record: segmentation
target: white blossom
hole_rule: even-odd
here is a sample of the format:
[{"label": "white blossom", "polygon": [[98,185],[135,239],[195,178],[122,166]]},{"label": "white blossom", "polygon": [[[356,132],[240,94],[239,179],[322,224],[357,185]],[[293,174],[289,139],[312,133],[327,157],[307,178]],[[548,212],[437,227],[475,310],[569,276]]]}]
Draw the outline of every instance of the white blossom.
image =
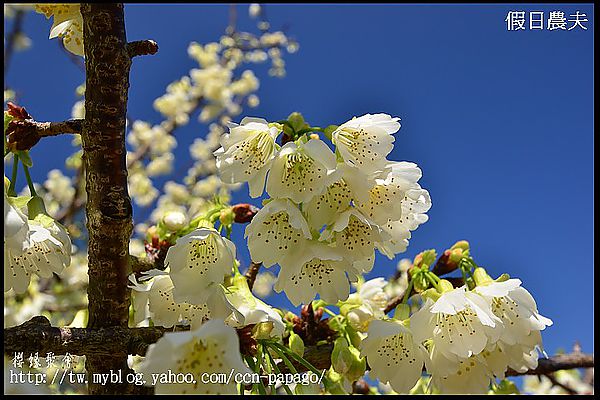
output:
[{"label": "white blossom", "polygon": [[486,394],[493,377],[482,357],[477,355],[474,355],[466,359],[459,360],[457,363],[457,368],[454,373],[446,375],[432,374],[432,382],[434,386],[444,394]]},{"label": "white blossom", "polygon": [[374,187],[370,189],[368,202],[357,202],[356,207],[368,218],[379,225],[383,225],[390,221],[399,221],[406,212],[413,211],[409,209],[404,210],[403,201],[406,198],[408,190],[418,187],[416,184],[422,175],[421,171],[416,164],[407,162],[389,162],[386,169],[375,182]]},{"label": "white blossom", "polygon": [[60,274],[70,264],[71,250],[71,241],[65,228],[46,215],[40,214],[33,220],[26,220],[21,212],[9,203],[5,194],[5,206],[4,268],[5,292],[12,288],[18,293],[26,292],[32,274],[47,278],[54,273]]},{"label": "white blossom", "polygon": [[215,153],[217,160],[217,166],[221,179],[227,183],[248,182],[251,196],[255,198],[262,194],[267,173],[277,150],[275,140],[281,131],[276,126],[271,126],[263,119],[245,117],[240,125],[230,124],[230,134],[225,134],[221,139],[221,147]]},{"label": "white blossom", "polygon": [[392,151],[394,139],[393,134],[398,131],[400,127],[399,118],[393,118],[386,114],[367,114],[360,117],[356,117],[349,121],[341,125],[333,132],[332,137],[333,142],[336,146],[345,162],[353,166],[366,170],[374,170],[382,167],[385,162],[385,157]]},{"label": "white blossom", "polygon": [[431,199],[427,190],[421,189],[419,185],[415,183],[415,188],[407,190],[401,202],[402,211],[402,215],[399,220],[392,220],[381,226],[382,231],[386,233],[387,239],[376,244],[378,250],[392,260],[396,254],[404,252],[408,246],[408,242],[411,236],[411,231],[415,230],[422,224],[428,221],[428,217],[425,213],[431,208]]},{"label": "white blossom", "polygon": [[294,269],[302,263],[301,259],[311,235],[308,225],[299,209],[289,200],[277,199],[269,202],[255,215],[245,231],[245,236],[248,240],[248,248],[253,262],[262,262],[266,268],[276,264]]},{"label": "white blossom", "polygon": [[[338,251],[342,252],[345,259],[352,263],[373,257],[376,242],[383,242],[387,236],[379,227],[366,219],[360,212],[355,209],[350,209],[338,215],[334,223],[328,227],[321,233],[320,240],[328,241],[332,241]],[[368,272],[371,268],[367,268],[364,272]]]},{"label": "white blossom", "polygon": [[418,342],[414,340],[412,332],[399,321],[391,320],[375,320],[370,323],[367,337],[361,343],[361,355],[365,356],[371,369],[371,376],[383,382],[388,382],[397,393],[407,393],[417,382],[421,375],[425,359],[427,358],[427,353],[424,347]]},{"label": "white blossom", "polygon": [[492,306],[492,310],[496,316],[500,318],[506,328],[498,340],[508,345],[513,345],[521,342],[533,331],[540,331],[552,325],[552,321],[538,313],[537,306],[534,299],[528,291],[521,286],[521,280],[517,279],[509,279],[502,282],[493,281],[488,284],[482,286],[478,286],[473,290],[480,294],[491,302]]},{"label": "white blossom", "polygon": [[437,301],[433,302],[429,298],[421,309],[411,316],[411,327],[416,337],[421,341],[431,338],[435,347],[444,355],[451,359],[456,356],[463,359],[475,354],[479,354],[490,342],[495,342],[502,331],[502,323],[493,313],[490,305],[481,295],[471,292],[467,292],[464,286],[443,293]]},{"label": "white blossom", "polygon": [[[239,341],[236,331],[219,320],[210,320],[193,331],[168,333],[149,347],[145,360],[138,367],[137,372],[141,372],[148,378],[155,374],[162,375],[169,369],[176,374],[193,374],[196,383],[164,383],[159,380],[155,387],[156,394],[237,394],[237,383],[232,379],[228,382],[211,384],[202,382],[200,378],[203,374],[218,374],[222,373],[230,376],[231,372],[250,374],[250,370],[242,360],[239,349]],[[151,379],[146,379],[147,385],[152,385]]]},{"label": "white blossom", "polygon": [[128,286],[134,290],[134,304],[135,316],[134,321],[138,326],[149,317],[156,326],[171,327],[179,323],[191,325],[192,329],[199,326],[206,321],[213,318],[227,319],[235,312],[235,308],[227,299],[221,286],[212,286],[205,290],[207,298],[206,302],[195,304],[183,302],[176,302],[173,297],[174,285],[169,275],[161,270],[148,271],[145,279],[154,276],[149,280],[138,282],[132,274],[129,279],[132,284]]},{"label": "white blossom", "polygon": [[281,268],[277,281],[274,287],[276,292],[284,291],[289,300],[296,306],[302,303],[306,304],[313,300],[317,294],[326,302],[334,304],[340,300],[347,300],[350,288],[349,280],[355,281],[360,272],[355,269],[350,262],[344,261],[341,255],[332,248],[320,243],[311,242],[300,257],[298,264],[299,268],[286,265]]},{"label": "white blossom", "polygon": [[186,216],[183,212],[177,211],[169,211],[164,214],[162,220],[166,228],[174,232],[186,226],[188,222]]},{"label": "white blossom", "polygon": [[335,155],[324,142],[318,139],[311,139],[306,143],[297,144],[293,142],[288,142],[281,148],[273,162],[267,180],[266,190],[272,198],[288,198],[297,203],[303,203],[311,200],[314,196],[319,195],[334,181],[336,176],[335,171],[336,164]]},{"label": "white blossom", "polygon": [[225,275],[231,274],[235,261],[236,246],[229,240],[223,237],[214,229],[206,228],[199,228],[182,237],[178,238],[175,245],[169,247],[165,260],[165,265],[170,267],[170,275],[174,285],[173,297],[176,302],[187,302],[193,304],[199,304],[205,302],[207,298],[207,289],[212,286],[222,284]]}]

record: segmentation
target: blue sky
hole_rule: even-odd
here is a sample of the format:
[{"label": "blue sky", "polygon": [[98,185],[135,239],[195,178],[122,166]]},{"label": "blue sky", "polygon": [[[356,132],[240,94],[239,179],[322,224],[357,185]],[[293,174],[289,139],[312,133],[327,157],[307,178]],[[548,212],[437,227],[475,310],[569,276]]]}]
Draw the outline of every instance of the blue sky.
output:
[{"label": "blue sky", "polygon": [[[432,247],[440,251],[462,238],[470,241],[475,260],[495,276],[505,272],[521,279],[537,300],[540,311],[555,323],[543,333],[545,345],[550,354],[579,340],[585,352],[593,349],[593,6],[571,4],[533,5],[268,5],[266,11],[274,29],[287,25],[289,34],[300,42],[300,52],[286,56],[287,76],[284,80],[267,77],[267,66],[259,66],[261,106],[247,113],[273,120],[284,118],[292,111],[300,111],[312,125],[339,124],[358,114],[385,112],[403,119],[390,159],[416,162],[423,170],[422,186],[430,191],[433,203],[428,222],[414,232],[408,251],[392,261],[380,256],[370,277],[392,275],[398,260]],[[155,39],[161,48],[158,55],[134,59],[128,108],[132,117],[156,123],[162,120],[151,104],[169,84],[196,66],[186,53],[188,43],[216,41],[223,32],[228,20],[228,5],[126,5],[128,40]],[[74,89],[83,82],[84,75],[60,50],[56,41],[47,40],[50,23],[40,15],[28,14],[24,27],[33,41],[33,49],[14,55],[6,80],[20,95],[20,101],[37,120],[62,120],[68,118],[75,98]],[[509,11],[528,11],[563,11],[567,16],[577,10],[588,15],[587,30],[555,31],[507,31],[505,19]],[[48,169],[62,168],[64,157],[72,151],[69,137],[49,138],[33,150],[33,179],[42,182]],[[185,167],[189,159],[188,144],[206,133],[206,127],[194,121],[178,131],[177,167]],[[254,24],[247,16],[247,7],[239,5],[239,28],[253,29]],[[271,297],[275,304],[288,305],[283,295]],[[233,235],[242,249],[242,228]],[[234,198],[240,201],[249,200],[243,189]],[[242,265],[247,265],[248,255],[241,251]],[[148,213],[136,208],[136,216]]]}]

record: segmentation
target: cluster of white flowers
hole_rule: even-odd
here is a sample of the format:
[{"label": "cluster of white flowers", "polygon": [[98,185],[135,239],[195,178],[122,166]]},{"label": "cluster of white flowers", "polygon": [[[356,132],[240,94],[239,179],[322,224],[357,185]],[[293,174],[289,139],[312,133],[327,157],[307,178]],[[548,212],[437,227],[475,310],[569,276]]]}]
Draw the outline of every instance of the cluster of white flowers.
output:
[{"label": "cluster of white flowers", "polygon": [[[282,337],[285,327],[281,315],[274,309],[253,295],[244,276],[232,273],[236,264],[234,244],[212,228],[199,228],[177,240],[176,244],[169,248],[165,261],[166,271],[150,270],[138,281],[134,275],[130,275],[131,287],[134,291],[135,322],[139,325],[146,325],[151,318],[153,325],[170,327],[176,324],[190,324],[192,331],[183,333],[167,334],[150,348],[144,361],[138,366],[138,370],[146,373],[163,371],[173,363],[172,371],[207,373],[228,373],[233,369],[239,372],[249,371],[240,356],[238,336],[234,329],[252,326],[256,338]],[[236,393],[236,385],[232,382],[224,385],[199,384],[155,385],[156,393]]]},{"label": "cluster of white flowers", "polygon": [[[132,147],[132,151],[127,153],[129,169],[129,192],[137,204],[143,206],[148,206],[159,196],[159,190],[155,188],[150,177],[154,177],[168,174],[172,172],[175,157],[172,152],[177,145],[177,141],[173,136],[169,134],[167,129],[160,125],[152,126],[144,121],[135,121],[132,125],[126,140]],[[140,153],[148,157],[149,160],[145,165]]]},{"label": "cluster of white flowers", "polygon": [[367,114],[344,123],[331,133],[336,154],[315,133],[309,137],[305,135],[280,147],[275,140],[283,131],[282,125],[255,118],[244,118],[239,125],[230,123],[230,131],[221,138],[221,147],[215,152],[219,174],[226,183],[248,182],[251,197],[262,196],[266,181],[266,191],[271,196],[246,229],[249,251],[254,262],[262,262],[267,268],[278,263],[281,268],[275,288],[278,292],[284,291],[293,304],[306,303],[314,299],[317,292],[324,301],[334,303],[349,296],[349,281],[372,269],[376,248],[390,258],[405,250],[412,231],[428,219],[425,213],[431,206],[429,194],[416,183],[421,177],[421,170],[414,163],[389,161],[385,159],[392,150],[393,134],[401,127],[397,119],[385,114]]},{"label": "cluster of white flowers", "polygon": [[18,293],[22,293],[27,290],[32,275],[37,275],[41,277],[49,277],[54,273],[60,274],[70,264],[71,250],[71,241],[67,232],[64,227],[45,214],[37,214],[30,220],[15,202],[14,198],[8,197],[5,191],[4,198],[4,288],[5,292],[11,289]]},{"label": "cluster of white flowers", "polygon": [[504,379],[507,368],[524,372],[537,366],[539,350],[543,352],[540,331],[553,322],[538,313],[536,304],[530,293],[521,286],[521,281],[517,279],[499,279],[495,282],[480,268],[475,271],[476,286],[470,291],[465,286],[454,289],[448,281],[441,280],[437,290],[430,289],[422,295],[426,300],[420,309],[409,317],[408,305],[404,304],[398,308],[394,320],[373,320],[369,327],[367,338],[362,341],[361,349],[371,368],[371,374],[384,382],[388,382],[396,392],[407,393],[417,382],[425,365],[434,387],[443,393],[487,393],[489,385],[497,378]]},{"label": "cluster of white flowers", "polygon": [[223,237],[214,228],[199,228],[177,240],[176,244],[169,248],[165,261],[166,271],[151,270],[138,282],[134,275],[130,276],[131,286],[135,291],[135,323],[142,324],[150,317],[154,324],[169,327],[179,323],[189,324],[194,328],[209,319],[223,319],[229,326],[238,327],[263,323],[270,325],[274,335],[280,336],[283,332],[284,326],[280,315],[271,307],[252,295],[245,278],[238,274],[232,277],[232,273],[236,262],[235,255],[236,251],[235,246],[231,241]]}]

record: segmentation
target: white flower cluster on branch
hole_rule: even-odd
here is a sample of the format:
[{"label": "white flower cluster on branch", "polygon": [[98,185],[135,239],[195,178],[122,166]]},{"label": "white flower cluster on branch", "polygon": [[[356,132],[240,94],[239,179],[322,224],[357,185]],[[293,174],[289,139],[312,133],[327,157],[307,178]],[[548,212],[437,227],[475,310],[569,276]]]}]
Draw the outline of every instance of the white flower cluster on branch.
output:
[{"label": "white flower cluster on branch", "polygon": [[262,262],[267,268],[277,263],[281,268],[274,290],[284,291],[294,305],[312,301],[317,294],[330,303],[346,300],[349,294],[349,282],[372,269],[376,248],[390,258],[405,250],[412,231],[427,220],[426,212],[431,206],[429,194],[417,183],[421,176],[421,170],[413,163],[388,161],[386,157],[392,151],[393,135],[400,127],[397,119],[385,114],[368,114],[348,121],[330,132],[335,148],[335,154],[317,134],[303,135],[280,146],[275,141],[283,132],[283,125],[255,118],[244,118],[240,125],[230,124],[230,132],[221,138],[221,148],[216,151],[217,165],[221,178],[228,183],[248,182],[251,197],[260,197],[265,187],[270,197],[246,229],[249,251],[254,262]]}]

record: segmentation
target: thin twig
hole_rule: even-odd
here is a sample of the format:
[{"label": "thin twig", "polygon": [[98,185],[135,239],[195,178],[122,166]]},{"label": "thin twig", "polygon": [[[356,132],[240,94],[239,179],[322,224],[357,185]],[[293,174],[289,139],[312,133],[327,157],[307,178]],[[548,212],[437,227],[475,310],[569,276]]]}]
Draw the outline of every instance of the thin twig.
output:
[{"label": "thin twig", "polygon": [[569,394],[574,395],[579,393],[577,391],[562,383],[558,381],[555,377],[553,373],[547,373],[549,374],[544,374],[550,381],[554,386],[558,386],[564,390]]},{"label": "thin twig", "polygon": [[[14,52],[14,48],[17,37],[22,34],[24,15],[25,17],[25,10],[17,10],[15,13],[11,31],[9,33],[6,37],[6,40],[4,50],[4,77],[6,78],[6,76],[12,56]],[[5,89],[6,87],[6,79],[5,80]]]}]

